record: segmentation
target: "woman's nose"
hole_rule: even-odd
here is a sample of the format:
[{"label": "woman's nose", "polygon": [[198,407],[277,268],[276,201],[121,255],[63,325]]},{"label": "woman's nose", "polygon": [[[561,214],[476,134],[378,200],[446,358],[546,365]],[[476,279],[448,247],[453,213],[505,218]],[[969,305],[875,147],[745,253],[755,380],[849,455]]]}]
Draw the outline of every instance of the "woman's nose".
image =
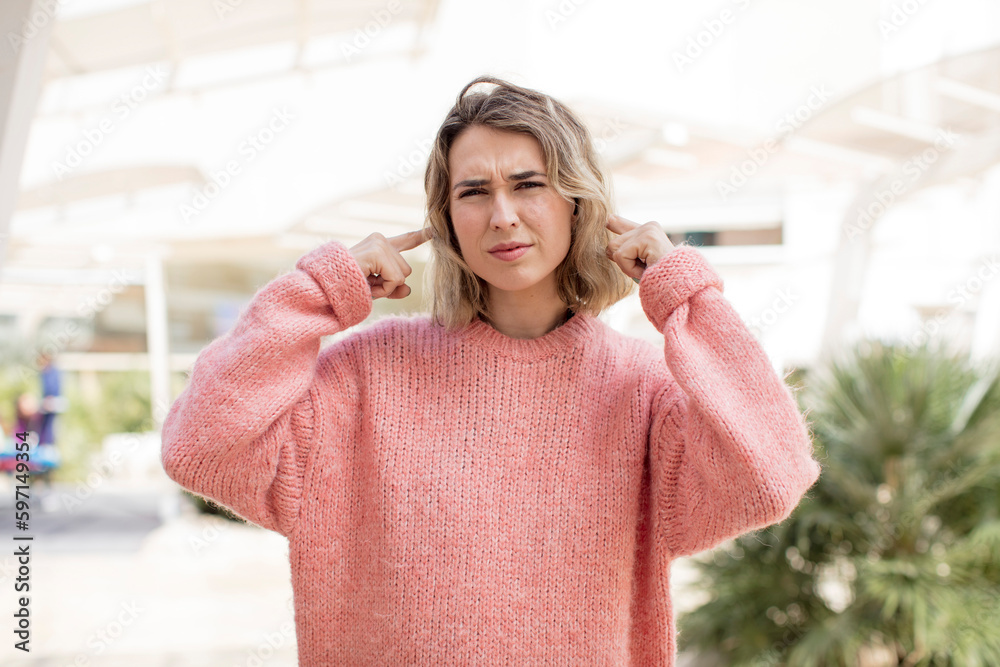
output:
[{"label": "woman's nose", "polygon": [[518,217],[515,204],[509,196],[502,192],[497,192],[493,198],[493,204],[491,220],[490,222],[491,226],[498,229],[510,227],[517,224],[519,220]]}]

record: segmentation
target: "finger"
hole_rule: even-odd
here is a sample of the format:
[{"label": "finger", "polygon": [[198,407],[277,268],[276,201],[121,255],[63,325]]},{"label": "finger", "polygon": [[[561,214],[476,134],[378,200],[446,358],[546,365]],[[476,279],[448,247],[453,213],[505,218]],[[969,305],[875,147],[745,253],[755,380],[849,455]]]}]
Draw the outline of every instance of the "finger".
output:
[{"label": "finger", "polygon": [[618,234],[623,234],[627,232],[638,228],[640,225],[615,214],[611,214],[606,226],[611,232]]},{"label": "finger", "polygon": [[[412,269],[392,243],[390,239],[383,237],[376,240],[379,246],[376,258],[376,273],[388,282],[402,283],[412,273]],[[387,288],[390,293],[391,288]]]},{"label": "finger", "polygon": [[401,299],[409,296],[412,290],[407,284],[403,284],[396,287],[391,293],[387,295],[387,298],[392,299]]},{"label": "finger", "polygon": [[393,251],[390,256],[395,263],[397,269],[402,275],[404,280],[410,276],[412,272],[412,268],[410,266],[398,251]]},{"label": "finger", "polygon": [[382,278],[378,275],[368,275],[367,280],[370,288],[372,300],[385,297],[387,295],[384,287]]},{"label": "finger", "polygon": [[644,247],[640,239],[633,236],[628,238],[624,243],[615,243],[609,244],[608,253],[609,258],[616,263],[628,277],[638,280],[647,266],[643,258]]},{"label": "finger", "polygon": [[387,239],[392,246],[398,251],[406,251],[417,247],[431,238],[433,234],[433,228],[429,227],[391,237]]},{"label": "finger", "polygon": [[401,298],[401,291],[404,287],[408,295],[409,287],[404,284],[397,284],[390,281],[383,281],[377,277],[374,279],[375,283],[371,288],[372,299],[385,298]]},{"label": "finger", "polygon": [[386,265],[396,268],[402,275],[404,279],[409,276],[412,270],[400,253],[394,242],[398,237],[380,239],[382,246],[379,253],[379,266],[385,270],[389,270]]},{"label": "finger", "polygon": [[393,259],[380,267],[379,276],[382,283],[373,290],[373,298],[378,298],[390,294],[399,286],[404,284],[405,278]]}]

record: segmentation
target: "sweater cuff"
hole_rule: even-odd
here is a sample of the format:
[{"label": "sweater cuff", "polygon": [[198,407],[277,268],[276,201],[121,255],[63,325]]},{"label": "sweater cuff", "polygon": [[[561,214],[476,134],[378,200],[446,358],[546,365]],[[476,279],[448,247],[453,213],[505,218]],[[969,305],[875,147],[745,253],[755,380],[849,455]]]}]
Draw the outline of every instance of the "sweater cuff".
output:
[{"label": "sweater cuff", "polygon": [[305,271],[319,284],[333,310],[334,315],[345,330],[365,320],[371,312],[373,303],[370,287],[357,262],[344,245],[336,241],[331,241],[302,256],[296,263],[296,268]]},{"label": "sweater cuff", "polygon": [[677,307],[684,303],[693,295],[706,287],[715,286],[721,291],[723,287],[722,279],[700,253],[692,246],[678,246],[645,270],[639,282],[639,295],[644,312],[651,323],[661,332],[668,317]]}]

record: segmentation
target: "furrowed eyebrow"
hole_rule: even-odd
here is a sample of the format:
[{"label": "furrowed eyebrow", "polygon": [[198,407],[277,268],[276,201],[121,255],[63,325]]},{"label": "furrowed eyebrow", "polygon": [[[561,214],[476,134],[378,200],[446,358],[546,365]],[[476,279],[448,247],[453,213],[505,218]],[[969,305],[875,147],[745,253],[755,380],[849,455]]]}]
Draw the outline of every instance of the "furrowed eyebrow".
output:
[{"label": "furrowed eyebrow", "polygon": [[534,177],[541,176],[545,178],[546,174],[531,170],[519,173],[509,176],[509,180],[520,181],[529,179]]},{"label": "furrowed eyebrow", "polygon": [[[510,175],[507,179],[514,181],[521,181],[540,176],[546,178],[546,173],[538,172],[533,170],[529,170]],[[488,184],[490,181],[483,179],[469,179],[458,182],[453,188],[453,191],[463,187],[479,187]]]}]

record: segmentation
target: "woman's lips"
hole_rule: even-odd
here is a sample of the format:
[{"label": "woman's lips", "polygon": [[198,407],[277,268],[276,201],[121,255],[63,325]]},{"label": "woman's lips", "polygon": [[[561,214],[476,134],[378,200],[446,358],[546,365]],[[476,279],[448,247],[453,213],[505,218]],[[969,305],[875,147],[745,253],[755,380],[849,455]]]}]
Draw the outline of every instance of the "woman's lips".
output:
[{"label": "woman's lips", "polygon": [[522,256],[530,249],[531,245],[528,245],[506,250],[498,250],[489,253],[493,256],[504,261],[512,261]]}]

